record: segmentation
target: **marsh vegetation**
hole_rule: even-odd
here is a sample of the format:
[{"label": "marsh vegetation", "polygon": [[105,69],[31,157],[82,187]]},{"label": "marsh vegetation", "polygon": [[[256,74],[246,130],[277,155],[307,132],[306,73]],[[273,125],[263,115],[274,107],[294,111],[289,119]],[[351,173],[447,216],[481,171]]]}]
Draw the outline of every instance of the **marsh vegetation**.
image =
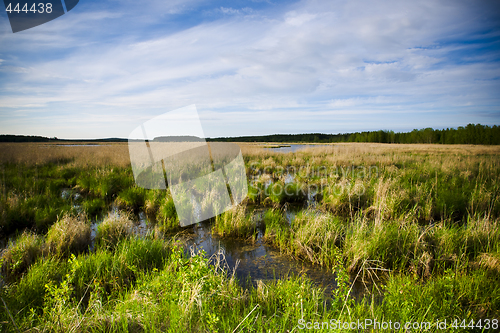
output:
[{"label": "marsh vegetation", "polygon": [[[181,229],[170,190],[145,190],[135,185],[126,144],[63,147],[49,144],[7,143],[0,145],[0,230],[4,247],[1,258],[1,291],[0,330],[5,331],[54,331],[61,332],[134,331],[257,332],[297,330],[299,319],[322,322],[333,320],[348,321],[369,318],[380,321],[425,322],[482,319],[500,318],[500,148],[493,146],[438,145],[338,144],[285,153],[253,144],[241,144],[250,192],[242,204],[206,222],[214,236],[236,242],[243,247],[258,242],[274,248],[285,258],[318,267],[334,274],[334,288],[329,292],[300,272],[244,284],[225,259],[223,251],[210,254],[186,247],[182,237],[188,228]],[[147,216],[148,232],[139,235],[135,231],[141,213]],[[353,296],[353,282],[366,286],[360,294]],[[449,327],[451,331],[468,331],[468,327]]]}]

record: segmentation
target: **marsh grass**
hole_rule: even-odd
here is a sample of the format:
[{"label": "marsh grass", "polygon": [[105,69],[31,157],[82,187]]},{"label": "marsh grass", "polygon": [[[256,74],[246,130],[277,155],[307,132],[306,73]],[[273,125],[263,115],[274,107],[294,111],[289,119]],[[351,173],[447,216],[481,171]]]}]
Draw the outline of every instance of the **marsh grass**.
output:
[{"label": "marsh grass", "polygon": [[31,232],[25,231],[13,241],[9,242],[7,246],[1,253],[0,266],[3,279],[7,282],[12,282],[20,278],[37,259],[42,255],[43,247],[43,238]]},{"label": "marsh grass", "polygon": [[83,201],[82,206],[83,210],[92,218],[96,219],[102,215],[106,208],[106,204],[104,200],[100,198],[92,198]]},{"label": "marsh grass", "polygon": [[[260,331],[293,329],[301,316],[316,318],[330,318],[339,312],[338,308],[328,308],[322,291],[305,278],[299,277],[268,282],[259,282],[257,287],[247,290],[241,288],[225,262],[224,253],[220,252],[210,258],[205,257],[203,252],[187,256],[181,248],[165,246],[163,242],[147,239],[128,239],[119,244],[115,252],[100,250],[94,253],[82,254],[67,261],[48,260],[37,262],[19,284],[5,295],[10,307],[16,313],[15,320],[22,330],[31,329],[42,331],[72,331],[76,332],[103,331],[119,332],[135,330],[164,331],[233,331],[238,328],[244,331],[255,329]],[[19,311],[26,301],[29,306]],[[9,329],[5,322],[1,322],[2,327]]]},{"label": "marsh grass", "polygon": [[146,190],[142,188],[134,186],[126,189],[119,193],[117,198],[115,201],[116,206],[120,209],[129,209],[135,212],[137,212],[144,207],[146,200]]},{"label": "marsh grass", "polygon": [[79,215],[70,215],[66,214],[57,221],[56,223],[52,225],[47,234],[46,239],[46,244],[48,251],[52,254],[67,257],[72,253],[75,254],[87,251],[91,242],[91,237],[90,223],[87,219],[86,215],[81,214]]},{"label": "marsh grass", "polygon": [[285,251],[288,249],[290,241],[290,230],[289,225],[284,215],[284,211],[282,209],[278,209],[274,208],[266,211],[264,215],[263,220],[265,227],[265,232],[263,237],[265,241],[275,244],[281,251]]},{"label": "marsh grass", "polygon": [[144,211],[147,216],[152,220],[156,219],[157,216],[159,211],[160,207],[167,196],[166,191],[162,190],[150,190],[146,191],[146,197],[144,205]]},{"label": "marsh grass", "polygon": [[96,237],[96,244],[101,247],[108,248],[114,248],[119,241],[127,237],[132,234],[132,229],[134,224],[129,213],[125,211],[117,211],[108,214],[100,224],[98,225]]},{"label": "marsh grass", "polygon": [[382,262],[385,268],[393,270],[406,270],[414,259],[419,258],[427,249],[429,245],[425,241],[425,231],[422,231],[418,224],[412,223],[405,224],[398,221],[387,221],[382,224],[371,223],[359,218],[356,223],[352,225],[346,235],[344,251],[348,264],[348,268],[351,273],[358,271],[364,261],[369,260]]},{"label": "marsh grass", "polygon": [[332,267],[334,263],[336,253],[344,241],[346,225],[339,218],[331,215],[320,214],[312,210],[303,210],[296,215],[291,226],[292,232],[290,245],[295,256],[302,258],[307,258],[310,262],[324,266]]},{"label": "marsh grass", "polygon": [[497,278],[489,277],[482,272],[477,270],[471,272],[447,270],[443,274],[425,282],[415,277],[406,275],[394,275],[389,278],[385,287],[384,300],[377,312],[381,314],[386,318],[392,318],[403,321],[414,321],[416,317],[420,321],[427,321],[433,323],[445,317],[454,318],[460,318],[459,325],[463,318],[468,322],[472,319],[484,318],[486,313],[498,315],[498,306],[499,284],[491,285]]},{"label": "marsh grass", "polygon": [[158,225],[160,231],[164,233],[170,233],[178,231],[180,228],[179,219],[176,210],[174,201],[169,192],[163,199],[160,203],[158,210],[157,216],[155,220]]},{"label": "marsh grass", "polygon": [[[49,230],[44,244],[44,236],[24,233],[2,253],[2,276],[7,283],[0,291],[21,331],[110,331],[206,331],[296,331],[299,318],[326,321],[333,319],[371,318],[379,320],[408,321],[498,318],[500,306],[500,254],[499,213],[500,148],[475,146],[356,144],[338,144],[286,154],[263,150],[251,145],[241,145],[248,176],[257,176],[255,191],[251,188],[247,204],[214,219],[214,231],[229,237],[245,237],[254,235],[258,223],[250,217],[250,210],[266,204],[270,207],[263,216],[264,241],[274,244],[285,254],[320,265],[337,272],[337,286],[346,285],[346,276],[376,278],[376,286],[362,299],[354,302],[348,288],[343,288],[331,299],[307,279],[299,276],[275,281],[259,281],[255,287],[242,288],[222,260],[211,260],[200,254],[190,257],[166,241],[163,235],[132,236],[133,212],[142,209],[157,220],[156,230],[171,232],[179,228],[173,199],[168,191],[143,191],[135,188],[126,145],[94,147],[60,147],[48,145],[0,145],[0,230],[4,235],[30,228],[40,233]],[[108,210],[114,202],[130,212],[107,215],[98,229],[96,252],[80,252],[83,247],[69,245],[79,234],[73,223],[63,222],[65,213],[73,213],[81,207],[88,218],[93,218]],[[286,185],[286,167],[295,167],[292,188],[302,189],[312,184],[319,185],[318,210],[308,209],[298,213],[290,223],[284,217],[288,204],[303,204],[304,196],[287,195],[285,191],[266,192],[266,184]],[[0,331],[15,331],[6,312],[0,312]],[[62,189],[69,189],[71,196],[61,196]],[[316,172],[325,166],[329,172]]]},{"label": "marsh grass", "polygon": [[[66,262],[61,262],[55,258],[46,258],[40,257],[29,269],[25,275],[14,285],[7,289],[2,291],[9,305],[10,312],[17,314],[16,322],[26,321],[25,329],[30,328],[35,317],[43,313],[43,308],[46,289],[44,285],[50,281],[61,281],[68,270],[68,266]],[[5,327],[14,331],[9,324]]]},{"label": "marsh grass", "polygon": [[[380,321],[429,321],[433,325],[438,320],[491,318],[498,315],[500,289],[497,274],[477,269],[470,270],[461,265],[443,272],[426,281],[414,275],[390,274],[381,287],[384,297],[375,302],[370,296],[353,303],[350,294],[351,287],[341,260],[334,263],[339,288],[333,299],[325,296],[324,291],[306,278],[298,276],[272,281],[257,281],[256,287],[241,288],[225,261],[223,251],[210,258],[205,257],[203,252],[189,256],[180,248],[153,238],[130,238],[120,241],[114,251],[102,248],[93,253],[81,254],[68,260],[39,259],[17,285],[1,292],[21,330],[86,332],[93,331],[127,332],[134,331],[190,331],[231,332],[237,330],[262,332],[296,330],[301,318],[311,321],[326,322],[333,320],[347,321],[353,318],[371,318]],[[0,327],[14,331],[8,323],[6,313],[0,313]]]},{"label": "marsh grass", "polygon": [[247,239],[254,240],[257,232],[257,222],[252,215],[248,213],[245,206],[238,205],[233,207],[221,214],[215,217],[215,221],[212,228],[212,232],[221,236],[228,237],[244,238]]}]

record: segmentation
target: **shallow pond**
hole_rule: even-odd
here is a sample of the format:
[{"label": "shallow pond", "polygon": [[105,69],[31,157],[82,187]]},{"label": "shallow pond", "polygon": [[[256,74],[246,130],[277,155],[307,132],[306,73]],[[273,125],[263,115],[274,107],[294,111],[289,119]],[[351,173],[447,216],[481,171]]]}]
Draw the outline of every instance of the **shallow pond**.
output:
[{"label": "shallow pond", "polygon": [[271,151],[286,153],[292,152],[293,153],[297,151],[306,149],[310,148],[323,147],[332,147],[332,145],[323,145],[303,144],[291,144],[289,145],[278,145],[275,147],[264,147],[264,149]]},{"label": "shallow pond", "polygon": [[[257,238],[253,241],[231,238],[223,238],[211,233],[211,222],[202,222],[185,228],[175,236],[184,244],[185,254],[196,253],[202,250],[206,253],[206,257],[211,257],[222,251],[231,274],[235,268],[235,275],[243,287],[249,287],[249,283],[256,286],[258,280],[266,281],[287,278],[293,275],[307,277],[316,285],[325,289],[325,293],[329,296],[336,285],[335,274],[329,270],[310,263],[297,260],[280,253],[278,249],[262,240],[262,231],[259,231]],[[132,232],[139,236],[144,236],[153,231],[151,225],[147,220],[145,214],[141,212]],[[360,296],[364,290],[362,282],[356,282],[351,293],[355,297]],[[93,223],[91,231],[92,243],[91,250],[93,250],[97,227],[98,223]],[[297,209],[286,209],[287,219],[291,222],[297,212]],[[264,210],[260,212],[254,212],[254,216],[258,219],[263,217]]]}]

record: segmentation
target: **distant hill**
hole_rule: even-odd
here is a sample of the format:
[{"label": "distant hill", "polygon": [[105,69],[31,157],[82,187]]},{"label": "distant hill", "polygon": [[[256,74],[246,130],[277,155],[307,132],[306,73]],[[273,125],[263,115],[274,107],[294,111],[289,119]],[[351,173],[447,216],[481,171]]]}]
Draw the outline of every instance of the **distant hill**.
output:
[{"label": "distant hill", "polygon": [[[229,142],[254,142],[301,143],[320,143],[353,142],[394,143],[425,143],[448,144],[473,144],[496,145],[500,145],[500,126],[495,125],[491,126],[476,124],[469,124],[464,127],[442,129],[442,130],[429,128],[421,129],[415,129],[410,132],[398,132],[382,130],[339,134],[326,134],[320,133],[298,134],[277,134],[261,136],[252,136],[230,137],[207,138],[206,141]],[[120,138],[89,139],[79,140],[73,140],[43,137],[39,136],[7,135],[0,135],[0,142],[128,142],[128,139]],[[169,137],[157,137],[152,141],[159,142],[173,142],[202,141],[203,139],[193,136],[173,136]]]}]

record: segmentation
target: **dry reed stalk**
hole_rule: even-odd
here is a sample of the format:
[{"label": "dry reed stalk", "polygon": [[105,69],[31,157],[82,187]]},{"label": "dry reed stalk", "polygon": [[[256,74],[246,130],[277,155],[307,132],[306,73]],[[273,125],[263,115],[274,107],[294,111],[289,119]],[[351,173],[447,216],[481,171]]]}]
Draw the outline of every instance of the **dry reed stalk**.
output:
[{"label": "dry reed stalk", "polygon": [[130,165],[128,145],[124,143],[100,144],[96,146],[84,146],[80,145],[70,146],[60,146],[55,144],[39,143],[0,143],[0,163],[15,163],[29,165],[33,165],[49,163],[69,163],[70,166],[99,166],[108,165],[121,166],[125,167]]}]

